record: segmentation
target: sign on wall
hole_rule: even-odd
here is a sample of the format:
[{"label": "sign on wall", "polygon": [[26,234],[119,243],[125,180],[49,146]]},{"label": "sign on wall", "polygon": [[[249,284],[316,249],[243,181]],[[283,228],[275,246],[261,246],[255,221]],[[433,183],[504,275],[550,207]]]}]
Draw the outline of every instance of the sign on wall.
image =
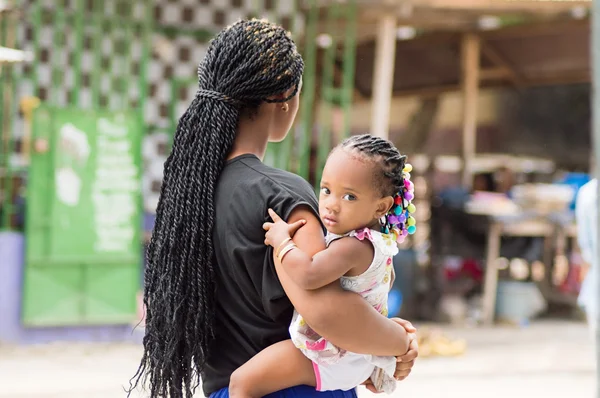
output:
[{"label": "sign on wall", "polygon": [[62,109],[41,108],[37,111],[34,120],[34,148],[48,148],[32,155],[27,196],[26,260],[23,314],[25,323],[38,324],[108,323],[130,321],[135,313],[135,294],[138,287],[141,258],[141,146],[142,130],[141,117],[136,113],[91,111],[70,108]]}]

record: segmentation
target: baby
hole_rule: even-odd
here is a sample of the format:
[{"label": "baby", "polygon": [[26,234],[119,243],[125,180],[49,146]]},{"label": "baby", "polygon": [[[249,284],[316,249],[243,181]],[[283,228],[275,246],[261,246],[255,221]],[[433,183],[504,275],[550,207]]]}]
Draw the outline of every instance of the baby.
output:
[{"label": "baby", "polygon": [[[305,290],[317,289],[339,280],[343,288],[359,294],[384,316],[387,316],[387,297],[394,278],[392,259],[398,251],[398,244],[415,231],[415,220],[411,215],[416,210],[412,202],[414,189],[410,179],[411,166],[405,163],[405,157],[388,141],[368,134],[348,138],[330,153],[322,175],[319,209],[321,220],[328,232],[326,238],[327,248],[311,257],[298,248],[292,240],[293,234],[303,225],[302,221],[289,225],[270,209],[269,213],[274,222],[265,224],[266,243],[275,248],[275,254],[293,281]],[[299,313],[295,312],[289,329],[291,339],[269,346],[233,373],[228,394],[234,397],[260,397],[285,388],[300,385],[314,386],[318,391],[335,390],[349,390],[370,379],[377,390],[392,393],[395,388],[394,372],[396,367],[396,358],[359,354],[346,351],[336,346],[319,335],[307,324]],[[290,371],[282,373],[282,363]]]}]

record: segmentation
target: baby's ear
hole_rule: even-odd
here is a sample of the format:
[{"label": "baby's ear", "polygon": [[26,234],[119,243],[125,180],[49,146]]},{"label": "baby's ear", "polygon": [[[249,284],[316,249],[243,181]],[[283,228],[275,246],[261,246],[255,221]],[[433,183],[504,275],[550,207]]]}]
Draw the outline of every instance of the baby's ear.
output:
[{"label": "baby's ear", "polygon": [[376,218],[380,218],[388,213],[394,204],[394,200],[392,196],[388,196],[378,200]]}]

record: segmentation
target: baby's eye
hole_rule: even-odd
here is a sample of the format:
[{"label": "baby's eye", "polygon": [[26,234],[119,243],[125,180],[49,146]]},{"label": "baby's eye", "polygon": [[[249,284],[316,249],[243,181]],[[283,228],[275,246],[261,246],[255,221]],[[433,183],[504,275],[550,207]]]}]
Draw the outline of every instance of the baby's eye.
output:
[{"label": "baby's eye", "polygon": [[343,199],[345,200],[352,201],[356,200],[356,197],[354,195],[350,194],[345,194],[347,195],[344,195]]},{"label": "baby's eye", "polygon": [[330,193],[330,190],[328,188],[324,187],[321,188],[321,193],[327,195],[331,194]]}]

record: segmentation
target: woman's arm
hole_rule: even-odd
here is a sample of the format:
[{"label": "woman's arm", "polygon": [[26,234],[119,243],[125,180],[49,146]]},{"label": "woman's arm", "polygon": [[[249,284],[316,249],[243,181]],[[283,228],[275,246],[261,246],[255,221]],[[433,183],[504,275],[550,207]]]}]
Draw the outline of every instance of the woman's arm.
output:
[{"label": "woman's arm", "polygon": [[[311,256],[299,248],[291,251],[286,254],[282,261],[283,268],[289,275],[295,284],[299,285],[302,289],[311,290],[318,289],[338,280],[350,270],[354,268],[363,268],[360,272],[366,270],[372,261],[374,253],[372,245],[369,241],[364,242],[353,238],[341,238],[327,248]],[[290,225],[281,219],[272,209],[268,211],[274,223],[265,223],[264,228],[266,232],[265,243],[269,244],[281,252],[286,243],[302,223],[298,223]]]},{"label": "woman's arm", "polygon": [[[284,290],[295,308],[315,331],[338,346],[352,352],[382,356],[398,356],[403,355],[409,350],[409,340],[406,330],[399,324],[382,316],[361,297],[357,294],[343,290],[337,281],[316,290],[306,290],[295,284],[279,262],[275,259],[276,269]],[[306,224],[296,232],[293,239],[296,245],[308,255],[312,256],[326,248],[322,228],[314,213],[306,207],[298,207],[291,214],[287,222],[292,223],[301,220],[305,220]]]}]

